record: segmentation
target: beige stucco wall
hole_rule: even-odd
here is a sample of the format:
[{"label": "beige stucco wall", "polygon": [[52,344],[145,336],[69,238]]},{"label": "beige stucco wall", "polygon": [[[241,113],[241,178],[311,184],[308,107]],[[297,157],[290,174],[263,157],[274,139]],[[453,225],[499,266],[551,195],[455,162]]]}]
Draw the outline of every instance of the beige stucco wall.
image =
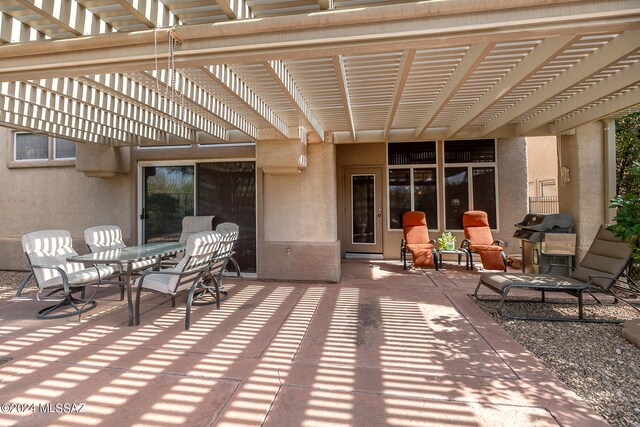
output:
[{"label": "beige stucco wall", "polygon": [[306,151],[307,166],[300,171],[284,174],[265,173],[261,156],[268,157],[270,152],[277,152],[280,148],[276,142],[258,142],[263,145],[257,150],[258,188],[258,278],[268,280],[307,280],[333,282],[338,282],[341,276],[340,261],[340,246],[337,233],[337,206],[335,145],[326,143],[309,144]]},{"label": "beige stucco wall", "polygon": [[604,151],[604,130],[602,122],[593,122],[586,125],[576,128],[574,134],[561,136],[560,144],[561,148],[560,162],[562,166],[568,168],[570,180],[560,184],[559,189],[559,204],[560,212],[572,214],[577,235],[576,259],[580,260],[582,256],[588,249],[600,225],[606,221],[605,215],[608,210],[608,202],[605,198]]},{"label": "beige stucco wall", "polygon": [[45,167],[8,167],[11,163],[10,145],[13,137],[12,131],[0,127],[0,157],[5,164],[0,169],[0,181],[3,187],[0,191],[2,219],[0,223],[0,269],[26,269],[26,260],[21,247],[21,236],[29,232],[44,229],[68,229],[74,239],[74,246],[78,252],[87,252],[82,239],[84,228],[101,224],[118,224],[127,238],[134,236],[134,225],[131,220],[129,201],[130,177],[125,175],[117,178],[104,179],[87,177],[84,173],[78,172],[72,162],[70,166]]},{"label": "beige stucco wall", "polygon": [[[506,253],[519,253],[518,241],[512,237],[515,230],[514,224],[521,221],[528,211],[527,150],[527,142],[525,138],[514,138],[510,139],[498,139],[497,143],[498,214],[498,230],[494,233],[494,237],[507,242]],[[345,188],[343,168],[358,166],[377,166],[383,169],[383,214],[384,218],[383,239],[383,255],[385,259],[398,259],[400,255],[400,246],[403,235],[401,230],[388,230],[386,217],[388,213],[387,208],[388,197],[386,159],[386,143],[376,144],[353,144],[339,145],[337,151],[338,181],[339,230],[341,230],[341,239],[344,239],[344,218],[348,213],[343,203]],[[438,229],[430,229],[430,237],[435,239],[441,235],[444,230],[444,195],[441,190],[439,194],[440,223]],[[462,232],[455,232],[458,244],[465,238]],[[442,144],[438,143],[439,159],[442,159]],[[342,256],[346,252],[342,249]]]},{"label": "beige stucco wall", "polygon": [[[26,269],[26,260],[21,247],[21,236],[28,232],[45,229],[68,229],[74,238],[74,247],[79,253],[87,252],[83,238],[84,229],[91,226],[105,224],[115,224],[121,227],[125,240],[129,244],[138,244],[138,189],[137,174],[139,162],[174,162],[182,161],[236,159],[255,160],[255,147],[251,145],[216,147],[194,147],[175,149],[148,149],[142,150],[126,148],[115,150],[111,159],[108,147],[87,144],[79,147],[78,161],[57,162],[58,166],[38,167],[19,167],[20,163],[12,162],[12,145],[13,131],[0,127],[0,159],[5,163],[0,169],[0,181],[3,185],[0,194],[1,217],[0,226],[0,269]],[[108,176],[107,178],[90,177],[81,171]]]},{"label": "beige stucco wall", "polygon": [[515,230],[514,224],[520,222],[528,212],[528,188],[527,165],[527,142],[526,138],[497,139],[499,221],[499,230],[493,234],[494,238],[502,240],[506,243],[505,252],[509,254],[519,254],[521,251],[518,245],[519,241],[513,238]]},{"label": "beige stucco wall", "polygon": [[543,196],[541,187],[543,182],[552,181],[556,183],[555,187],[546,187],[544,196],[557,196],[557,182],[558,170],[557,149],[556,136],[545,136],[543,137],[527,137],[528,175],[530,197]]}]

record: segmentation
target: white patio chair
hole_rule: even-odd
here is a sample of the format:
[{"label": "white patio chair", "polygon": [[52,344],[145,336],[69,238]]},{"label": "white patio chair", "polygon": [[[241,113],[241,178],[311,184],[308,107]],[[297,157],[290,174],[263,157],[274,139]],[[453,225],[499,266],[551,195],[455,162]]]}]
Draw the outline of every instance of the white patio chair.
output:
[{"label": "white patio chair", "polygon": [[[84,232],[84,239],[91,252],[96,252],[114,249],[119,249],[127,247],[123,240],[123,235],[120,227],[113,225],[103,225],[87,228]],[[157,262],[153,260],[143,260],[145,261],[134,262],[132,265],[132,272],[138,272],[155,266]]]},{"label": "white patio chair", "polygon": [[[123,240],[123,233],[119,226],[113,225],[101,225],[85,229],[84,234],[85,243],[86,243],[91,252],[97,252],[115,249],[119,249],[127,247]],[[151,259],[132,263],[130,271],[134,274],[138,274],[143,271],[157,266],[158,261]],[[124,285],[120,285],[121,294],[119,299],[124,300]],[[120,282],[124,281],[123,277],[120,277]],[[124,272],[120,271],[121,275]]]},{"label": "white patio chair", "polygon": [[[214,215],[208,216],[184,216],[182,222],[182,229],[179,242],[185,244],[190,236],[196,233],[213,230],[213,223]],[[185,253],[179,253],[175,257],[167,258],[162,260],[162,267],[171,267],[176,265],[183,257]]]},{"label": "white patio chair", "polygon": [[204,231],[209,231],[213,230],[213,223],[214,215],[208,216],[185,216],[182,221],[182,231],[179,240],[182,243],[186,243],[189,237],[194,234]]},{"label": "white patio chair", "polygon": [[[38,312],[37,317],[50,319],[67,317],[84,313],[96,307],[96,301],[83,301],[85,287],[89,285],[100,284],[103,279],[108,278],[117,273],[112,266],[97,266],[86,268],[83,264],[67,262],[67,258],[78,254],[72,247],[72,239],[70,233],[65,230],[46,230],[28,233],[22,237],[22,246],[34,275],[38,286],[37,299],[45,289],[53,294],[59,291],[63,292],[63,299],[57,303]],[[74,310],[65,312],[52,314],[67,305]],[[82,292],[81,298],[77,298],[72,295],[78,292]]]},{"label": "white patio chair", "polygon": [[[220,303],[228,297],[228,293],[224,288],[222,283],[224,274],[227,270],[228,261],[236,262],[233,258],[234,251],[239,235],[239,228],[236,224],[230,223],[222,223],[215,230],[221,234],[219,247],[211,263],[210,274],[204,281],[201,292],[196,295],[197,300],[193,300],[193,305],[206,305],[215,303],[218,309],[220,308]],[[240,278],[239,269],[236,263],[236,270]]]},{"label": "white patio chair", "polygon": [[185,254],[176,266],[159,271],[146,272],[136,280],[137,287],[135,311],[135,325],[140,325],[140,299],[142,290],[171,295],[172,304],[175,308],[175,298],[179,293],[188,292],[185,325],[185,329],[189,330],[191,306],[198,291],[209,287],[205,282],[213,284],[215,291],[215,296],[219,302],[220,298],[217,281],[211,278],[212,263],[215,262],[222,267],[226,266],[226,261],[219,259],[222,238],[221,234],[214,231],[204,231],[190,235],[187,240]]}]

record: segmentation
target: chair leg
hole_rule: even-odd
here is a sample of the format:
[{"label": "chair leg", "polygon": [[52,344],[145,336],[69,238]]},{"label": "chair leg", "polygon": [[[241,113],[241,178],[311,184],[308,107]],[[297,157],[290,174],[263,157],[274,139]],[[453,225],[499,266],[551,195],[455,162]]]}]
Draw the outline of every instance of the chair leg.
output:
[{"label": "chair leg", "polygon": [[[42,319],[55,319],[69,317],[78,315],[78,316],[91,310],[97,306],[97,301],[86,301],[74,298],[71,294],[67,295],[60,301],[54,305],[45,308],[37,312],[37,318]],[[72,307],[75,311],[56,314],[50,314],[58,309],[66,305]],[[84,304],[83,308],[78,308],[78,303]]]},{"label": "chair leg", "polygon": [[189,293],[187,300],[186,310],[185,317],[185,330],[189,330],[190,326],[190,314],[191,308],[194,298],[195,288],[197,287],[193,286]]},{"label": "chair leg", "polygon": [[578,306],[579,314],[578,318],[581,320],[585,319],[584,318],[584,311],[583,296],[583,292],[584,291],[580,290],[578,292]]},{"label": "chair leg", "polygon": [[175,296],[173,295],[171,296],[172,308],[175,308],[176,307],[176,303]]},{"label": "chair leg", "polygon": [[140,304],[141,288],[141,284],[139,284],[137,288],[136,296],[135,309],[135,318],[134,325],[138,326],[140,323]]},{"label": "chair leg", "polygon": [[14,296],[15,297],[21,297],[22,292],[24,288],[28,282],[33,276],[33,271],[30,271],[23,280],[18,287]]},{"label": "chair leg", "polygon": [[236,258],[230,257],[230,259],[229,259],[233,264],[236,271],[237,277],[242,277],[240,270],[240,269],[239,265],[235,259]]},{"label": "chair leg", "polygon": [[439,258],[437,253],[438,252],[434,250],[432,253],[434,259],[435,267],[435,271],[438,271],[439,269]]}]

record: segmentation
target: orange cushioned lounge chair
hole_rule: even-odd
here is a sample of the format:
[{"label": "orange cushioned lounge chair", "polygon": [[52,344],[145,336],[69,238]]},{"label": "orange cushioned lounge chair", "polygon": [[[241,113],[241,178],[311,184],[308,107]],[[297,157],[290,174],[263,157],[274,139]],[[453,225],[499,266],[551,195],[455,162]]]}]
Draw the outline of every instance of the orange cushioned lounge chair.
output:
[{"label": "orange cushioned lounge chair", "polygon": [[406,269],[406,253],[411,251],[413,259],[413,265],[417,267],[432,267],[438,270],[438,263],[437,254],[435,250],[435,241],[429,239],[426,215],[424,212],[416,211],[403,212],[402,220],[404,237],[402,241],[401,251],[401,255],[404,265],[404,269]]},{"label": "orange cushioned lounge chair", "polygon": [[473,262],[472,253],[479,253],[484,270],[501,270],[506,271],[506,258],[502,247],[503,241],[493,239],[491,232],[487,213],[483,211],[468,211],[463,214],[463,224],[465,239],[462,243],[461,249],[468,252],[468,258],[471,264],[469,267],[473,268]]}]

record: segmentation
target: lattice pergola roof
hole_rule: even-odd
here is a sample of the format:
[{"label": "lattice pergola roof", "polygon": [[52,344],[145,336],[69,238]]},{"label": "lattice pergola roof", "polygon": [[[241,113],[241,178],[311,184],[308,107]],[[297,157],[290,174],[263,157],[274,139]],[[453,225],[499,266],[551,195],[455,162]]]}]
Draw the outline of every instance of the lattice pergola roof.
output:
[{"label": "lattice pergola roof", "polygon": [[0,125],[84,141],[114,145],[218,143],[296,137],[303,126],[312,140],[331,140],[341,143],[447,138],[503,137],[560,133],[594,120],[618,116],[640,109],[640,5],[637,0],[509,0],[439,0],[425,1],[339,0],[0,0]]}]

